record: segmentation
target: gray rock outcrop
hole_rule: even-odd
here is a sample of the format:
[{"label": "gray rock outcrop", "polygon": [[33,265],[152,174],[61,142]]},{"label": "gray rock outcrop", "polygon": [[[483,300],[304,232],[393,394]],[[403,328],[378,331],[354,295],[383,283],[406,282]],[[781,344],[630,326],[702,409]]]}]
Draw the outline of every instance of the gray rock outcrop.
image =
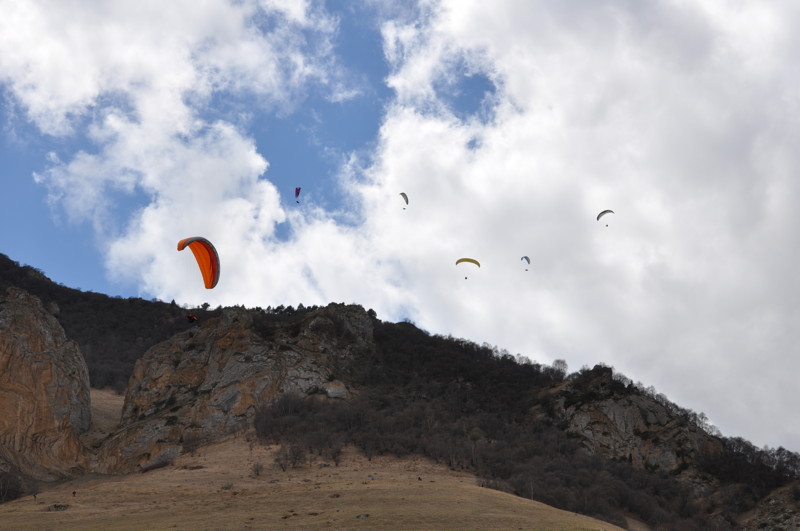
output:
[{"label": "gray rock outcrop", "polygon": [[557,416],[566,426],[566,430],[582,438],[584,447],[591,452],[615,459],[625,459],[638,468],[668,472],[678,472],[696,465],[698,454],[723,451],[721,441],[705,432],[692,422],[688,422],[659,401],[638,391],[626,392],[621,384],[613,379],[611,368],[595,368],[577,385],[569,384],[559,390]]},{"label": "gray rock outcrop", "polygon": [[331,305],[324,308],[276,319],[258,312],[241,308],[225,308],[222,315],[150,348],[137,363],[129,383],[121,418],[121,429],[102,445],[98,457],[101,472],[124,472],[138,467],[147,468],[172,459],[186,450],[247,426],[252,420],[258,407],[269,403],[282,393],[312,394],[330,398],[346,398],[350,391],[336,376],[336,372],[354,352],[372,348],[372,321],[363,309],[355,306]]}]

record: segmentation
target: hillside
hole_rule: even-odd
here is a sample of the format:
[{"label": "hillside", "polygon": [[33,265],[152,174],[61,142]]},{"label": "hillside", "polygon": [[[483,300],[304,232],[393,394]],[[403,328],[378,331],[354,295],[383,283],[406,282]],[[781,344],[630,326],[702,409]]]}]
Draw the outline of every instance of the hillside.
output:
[{"label": "hillside", "polygon": [[[212,312],[191,310],[202,318],[190,324],[178,304],[111,298],[55,285],[34,269],[2,261],[0,285],[17,287],[0,296],[0,316],[17,328],[1,329],[0,367],[15,348],[31,349],[32,363],[20,366],[17,382],[39,381],[63,354],[75,350],[70,341],[60,340],[64,347],[38,348],[50,338],[67,336],[94,354],[85,358],[94,396],[106,396],[92,406],[92,430],[69,423],[60,413],[80,406],[80,401],[48,410],[35,392],[28,400],[67,436],[79,435],[82,446],[38,466],[41,432],[2,432],[31,420],[15,417],[16,406],[4,414],[10,418],[0,425],[0,441],[8,461],[0,464],[0,488],[16,477],[20,491],[36,489],[34,478],[69,477],[71,482],[112,480],[91,475],[150,470],[139,478],[181,468],[193,454],[254,429],[268,468],[277,465],[284,474],[300,474],[312,459],[319,469],[335,468],[345,459],[382,463],[428,460],[454,474],[466,474],[481,493],[491,489],[626,527],[634,518],[656,529],[753,529],[792,519],[799,509],[800,456],[785,449],[759,449],[741,438],[724,438],[704,422],[704,416],[680,407],[601,364],[568,375],[565,364],[543,365],[461,339],[428,334],[409,323],[388,323],[358,305],[331,304],[321,308],[222,308]],[[112,397],[97,394],[105,369],[127,382],[121,413]],[[50,391],[73,396],[89,384],[66,376]],[[139,338],[121,349],[111,329]],[[35,289],[38,300],[22,290]]]},{"label": "hillside", "polygon": [[[83,530],[120,529],[265,529],[286,528],[303,529],[462,529],[615,530],[620,528],[589,518],[479,486],[473,474],[454,471],[419,456],[401,458],[382,456],[369,461],[355,449],[347,448],[337,466],[317,460],[283,472],[274,464],[277,447],[248,443],[253,432],[244,432],[180,457],[173,465],[148,472],[121,476],[87,476],[42,490],[35,499],[30,496],[0,505],[1,527],[23,531],[50,528]],[[98,413],[106,413],[115,400],[108,392],[93,391],[93,403],[100,404]],[[257,477],[252,471],[257,462],[265,467]],[[57,505],[69,507],[61,511],[47,510]],[[118,413],[122,406],[121,397],[117,397]]]}]

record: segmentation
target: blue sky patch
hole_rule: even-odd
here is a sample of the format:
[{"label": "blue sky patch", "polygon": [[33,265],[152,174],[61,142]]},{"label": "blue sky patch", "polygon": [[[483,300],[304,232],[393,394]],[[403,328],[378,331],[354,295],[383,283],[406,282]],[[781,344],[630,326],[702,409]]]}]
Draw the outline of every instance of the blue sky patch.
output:
[{"label": "blue sky patch", "polygon": [[463,121],[475,119],[483,123],[490,122],[493,117],[493,99],[497,88],[493,81],[485,73],[473,71],[462,61],[455,68],[454,78],[450,78],[435,85],[438,97],[443,101],[454,115]]}]

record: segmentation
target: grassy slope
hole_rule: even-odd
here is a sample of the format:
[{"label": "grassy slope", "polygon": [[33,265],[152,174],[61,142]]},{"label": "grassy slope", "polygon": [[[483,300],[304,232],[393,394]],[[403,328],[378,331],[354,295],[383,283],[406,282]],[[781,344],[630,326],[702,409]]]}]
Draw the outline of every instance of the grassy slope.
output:
[{"label": "grassy slope", "polygon": [[[224,529],[302,528],[315,529],[473,529],[610,530],[619,528],[590,518],[559,510],[546,505],[477,486],[474,476],[450,470],[420,457],[405,458],[377,457],[370,462],[351,448],[346,451],[339,467],[317,462],[284,473],[272,465],[274,448],[249,444],[243,434],[200,450],[195,456],[183,456],[172,466],[142,474],[123,476],[89,476],[43,490],[35,501],[29,496],[0,506],[0,520],[3,528],[20,530],[39,529]],[[114,418],[113,406],[121,407],[121,398],[109,392],[93,390],[93,406],[98,420]],[[264,470],[257,478],[252,475],[253,463],[264,464]],[[46,509],[55,504],[70,505],[67,510],[51,512]]]}]

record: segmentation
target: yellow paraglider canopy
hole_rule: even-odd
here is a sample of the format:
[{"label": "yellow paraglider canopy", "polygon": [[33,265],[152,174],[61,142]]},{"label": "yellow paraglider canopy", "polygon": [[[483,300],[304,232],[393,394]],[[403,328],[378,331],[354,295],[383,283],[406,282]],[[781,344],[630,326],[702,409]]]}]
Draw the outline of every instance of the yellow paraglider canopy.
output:
[{"label": "yellow paraglider canopy", "polygon": [[181,251],[188,246],[193,253],[201,271],[206,289],[211,289],[215,287],[219,279],[220,271],[219,257],[215,248],[207,239],[200,237],[191,237],[178,241],[177,250]]},{"label": "yellow paraglider canopy", "polygon": [[476,260],[471,258],[461,258],[456,261],[456,265],[460,264],[465,262],[472,263],[480,267],[480,263]]}]

